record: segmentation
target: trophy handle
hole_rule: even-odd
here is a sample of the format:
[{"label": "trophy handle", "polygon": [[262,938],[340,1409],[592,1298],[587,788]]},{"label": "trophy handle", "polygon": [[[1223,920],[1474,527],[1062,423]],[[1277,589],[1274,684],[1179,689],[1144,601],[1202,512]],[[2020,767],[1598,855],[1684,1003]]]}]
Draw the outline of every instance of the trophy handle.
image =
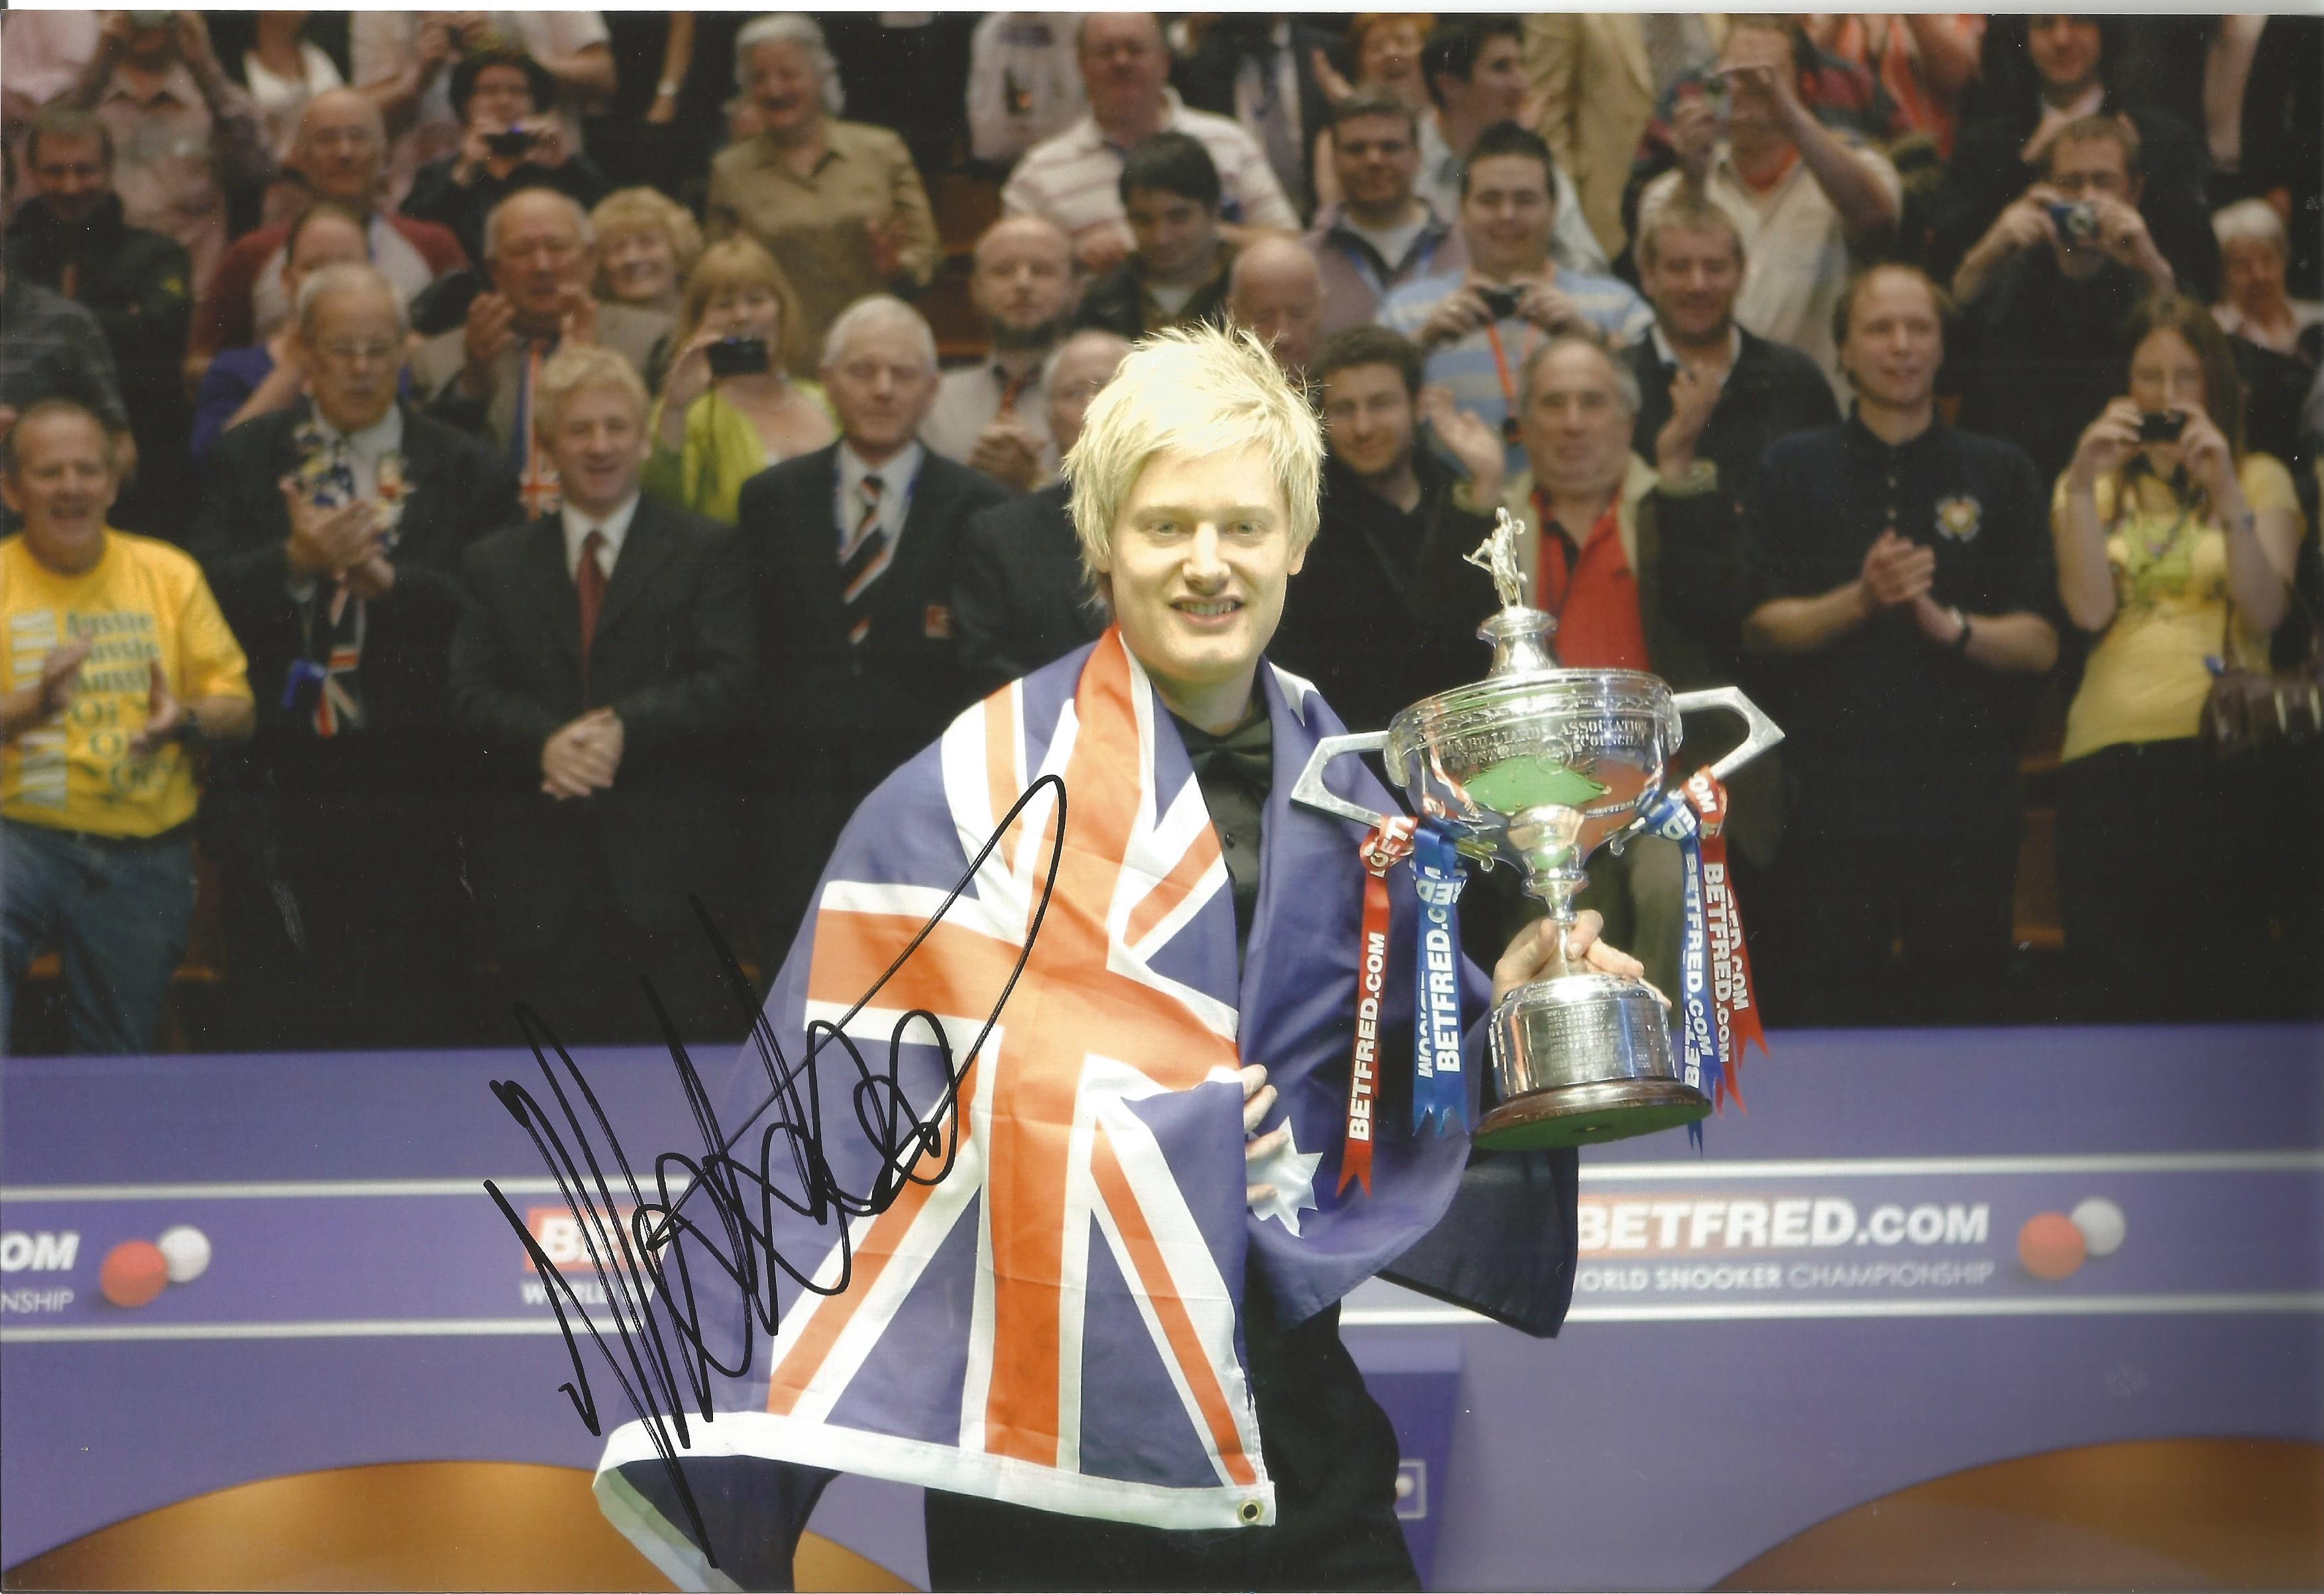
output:
[{"label": "trophy handle", "polygon": [[1292,793],[1292,801],[1372,828],[1385,822],[1386,816],[1337,796],[1327,788],[1322,776],[1325,766],[1340,756],[1382,751],[1388,738],[1385,732],[1333,735],[1323,738],[1314,748]]},{"label": "trophy handle", "polygon": [[1711,766],[1712,778],[1724,781],[1732,772],[1774,747],[1784,739],[1784,732],[1738,687],[1729,686],[1676,694],[1673,703],[1681,715],[1699,710],[1723,709],[1744,718],[1749,730],[1745,741]]}]

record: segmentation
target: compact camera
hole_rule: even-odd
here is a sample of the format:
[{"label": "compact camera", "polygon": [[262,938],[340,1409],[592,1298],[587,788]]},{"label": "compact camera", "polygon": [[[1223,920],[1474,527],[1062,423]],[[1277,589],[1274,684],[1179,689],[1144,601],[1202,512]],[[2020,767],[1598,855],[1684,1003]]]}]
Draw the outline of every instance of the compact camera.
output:
[{"label": "compact camera", "polygon": [[710,344],[706,351],[710,372],[716,378],[765,373],[770,368],[769,348],[765,340],[755,336],[727,336]]},{"label": "compact camera", "polygon": [[2138,438],[2141,443],[2175,442],[2181,438],[2189,420],[2188,413],[2182,410],[2173,410],[2168,411],[2143,412],[2139,420]]},{"label": "compact camera", "polygon": [[2082,245],[2095,242],[2100,234],[2096,207],[2089,200],[2075,202],[2052,202],[2047,208],[2061,239],[2070,245]]}]

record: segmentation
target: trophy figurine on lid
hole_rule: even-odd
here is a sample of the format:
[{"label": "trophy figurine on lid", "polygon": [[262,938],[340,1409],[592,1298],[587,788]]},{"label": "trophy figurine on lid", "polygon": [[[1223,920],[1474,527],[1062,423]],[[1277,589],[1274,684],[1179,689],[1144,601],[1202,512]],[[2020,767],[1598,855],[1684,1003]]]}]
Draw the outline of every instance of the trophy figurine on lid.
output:
[{"label": "trophy figurine on lid", "polygon": [[[1486,679],[1424,700],[1396,714],[1387,732],[1330,737],[1315,749],[1293,800],[1374,827],[1375,837],[1434,832],[1457,857],[1516,867],[1557,930],[1554,957],[1541,977],[1508,993],[1490,1015],[1490,1052],[1499,1101],[1474,1129],[1475,1142],[1490,1148],[1564,1147],[1623,1138],[1697,1121],[1710,1113],[1722,1056],[1730,1068],[1739,1042],[1757,1027],[1748,993],[1748,973],[1723,869],[1723,778],[1783,739],[1775,724],[1733,686],[1677,694],[1655,675],[1616,668],[1560,668],[1549,647],[1555,618],[1526,605],[1516,545],[1523,527],[1503,509],[1492,537],[1468,558],[1491,573],[1502,606],[1478,631],[1495,651]],[[1687,848],[1688,943],[1684,990],[1672,993],[1683,1030],[1685,1067],[1674,1055],[1665,1005],[1644,981],[1570,964],[1563,950],[1590,857],[1650,828]],[[1747,739],[1679,790],[1667,789],[1684,713],[1723,708],[1748,723]],[[1333,757],[1379,751],[1391,785],[1404,792],[1416,817],[1379,815],[1328,790],[1322,775]],[[1418,1020],[1421,1074],[1427,1073],[1430,1022]]]}]

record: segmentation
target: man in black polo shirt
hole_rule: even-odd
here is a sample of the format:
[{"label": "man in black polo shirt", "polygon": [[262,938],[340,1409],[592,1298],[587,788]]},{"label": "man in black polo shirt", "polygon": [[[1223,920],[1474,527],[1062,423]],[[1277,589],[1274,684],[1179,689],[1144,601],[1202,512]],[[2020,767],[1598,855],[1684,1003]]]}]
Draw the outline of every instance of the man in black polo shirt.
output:
[{"label": "man in black polo shirt", "polygon": [[[1851,282],[1835,310],[1835,340],[1858,400],[1849,421],[1780,440],[1767,453],[1746,504],[1757,604],[1743,625],[1746,646],[1789,663],[1781,704],[1790,791],[1783,967],[1794,1000],[1789,1021],[1840,1024],[1995,1021],[2006,967],[2019,815],[2016,760],[2031,688],[2056,660],[2055,585],[2042,481],[2017,446],[1948,428],[1936,416],[1932,383],[1943,354],[1940,291],[1915,267],[1876,266]],[[1892,967],[1889,950],[1901,936],[1904,957]]]},{"label": "man in black polo shirt", "polygon": [[1673,481],[1687,478],[1700,461],[1715,469],[1717,487],[1739,504],[1769,445],[1781,437],[1839,420],[1831,384],[1812,360],[1794,347],[1757,336],[1738,326],[1732,314],[1746,265],[1743,240],[1729,213],[1706,198],[1680,195],[1651,214],[1636,243],[1641,285],[1656,315],[1651,335],[1627,352],[1641,398],[1633,447]]}]

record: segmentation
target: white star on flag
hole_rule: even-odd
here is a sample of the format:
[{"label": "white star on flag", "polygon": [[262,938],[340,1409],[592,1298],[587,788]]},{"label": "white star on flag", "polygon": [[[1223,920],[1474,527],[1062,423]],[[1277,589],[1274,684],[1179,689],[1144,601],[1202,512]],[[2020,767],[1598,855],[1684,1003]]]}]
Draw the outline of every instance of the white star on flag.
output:
[{"label": "white star on flag", "polygon": [[1250,1206],[1259,1218],[1278,1217],[1294,1236],[1300,1234],[1299,1210],[1318,1208],[1314,1193],[1314,1173],[1322,1159],[1322,1153],[1302,1154],[1296,1144],[1296,1130],[1286,1119],[1284,1142],[1272,1154],[1248,1165],[1247,1180],[1249,1184],[1271,1185],[1273,1193]]}]

